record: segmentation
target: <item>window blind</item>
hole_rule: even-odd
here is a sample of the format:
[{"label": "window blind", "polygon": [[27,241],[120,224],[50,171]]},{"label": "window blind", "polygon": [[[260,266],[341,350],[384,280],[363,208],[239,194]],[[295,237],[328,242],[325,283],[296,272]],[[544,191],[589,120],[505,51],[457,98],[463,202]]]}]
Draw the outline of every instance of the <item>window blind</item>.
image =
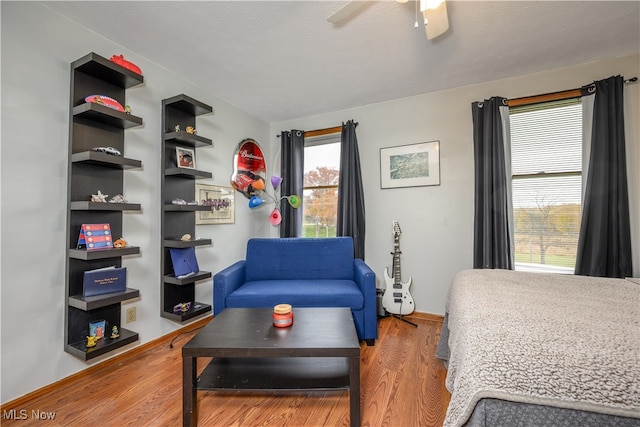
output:
[{"label": "window blind", "polygon": [[512,179],[516,269],[567,272],[574,272],[578,233],[580,224],[582,172],[582,106],[579,98],[510,108],[512,166]]}]

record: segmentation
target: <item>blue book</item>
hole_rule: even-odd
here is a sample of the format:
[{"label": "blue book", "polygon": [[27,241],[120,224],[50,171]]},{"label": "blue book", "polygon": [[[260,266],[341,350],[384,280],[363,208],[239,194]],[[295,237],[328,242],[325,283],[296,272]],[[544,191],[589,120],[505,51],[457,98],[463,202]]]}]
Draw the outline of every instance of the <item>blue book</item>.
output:
[{"label": "blue book", "polygon": [[196,274],[199,270],[194,247],[187,248],[170,248],[169,250],[172,261],[175,278],[184,278]]},{"label": "blue book", "polygon": [[85,271],[83,281],[83,296],[88,297],[100,295],[117,292],[122,292],[126,290],[126,267],[119,268],[113,267],[107,267],[107,268]]}]

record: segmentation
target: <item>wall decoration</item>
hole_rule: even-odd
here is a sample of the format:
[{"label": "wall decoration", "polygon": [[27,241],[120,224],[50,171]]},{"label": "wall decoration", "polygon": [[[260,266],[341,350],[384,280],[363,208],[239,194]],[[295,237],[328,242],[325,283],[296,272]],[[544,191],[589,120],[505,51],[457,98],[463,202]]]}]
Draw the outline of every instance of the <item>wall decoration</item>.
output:
[{"label": "wall decoration", "polygon": [[380,169],[381,189],[402,187],[425,186],[440,185],[440,180],[439,141],[432,141],[428,142],[392,147],[384,148],[380,148]]},{"label": "wall decoration", "polygon": [[176,147],[176,156],[177,166],[182,168],[196,169],[195,150],[183,147]]},{"label": "wall decoration", "polygon": [[249,198],[265,189],[266,163],[262,149],[256,141],[250,138],[241,141],[238,146],[234,155],[233,162],[233,172],[231,178],[231,184],[233,188],[242,193],[245,197]]},{"label": "wall decoration", "polygon": [[196,183],[196,199],[199,205],[212,207],[210,211],[196,211],[196,224],[212,224],[235,223],[235,194],[233,188],[213,185]]},{"label": "wall decoration", "polygon": [[253,195],[251,196],[248,204],[251,209],[257,208],[263,205],[266,201],[260,196],[267,196],[274,203],[275,207],[271,212],[269,217],[269,221],[273,226],[277,226],[282,222],[282,217],[279,208],[280,201],[286,199],[291,207],[296,208],[300,207],[302,202],[299,196],[295,195],[291,195],[279,196],[279,189],[283,179],[278,176],[271,176],[271,182],[274,192],[271,196],[266,190],[258,191]]}]

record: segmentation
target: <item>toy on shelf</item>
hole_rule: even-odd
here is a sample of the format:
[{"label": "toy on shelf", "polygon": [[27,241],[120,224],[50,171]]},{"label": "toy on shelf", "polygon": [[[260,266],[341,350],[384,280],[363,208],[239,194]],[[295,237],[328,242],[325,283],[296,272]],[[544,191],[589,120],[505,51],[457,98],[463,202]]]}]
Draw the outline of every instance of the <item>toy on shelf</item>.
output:
[{"label": "toy on shelf", "polygon": [[85,98],[85,102],[92,103],[100,104],[117,111],[124,112],[125,110],[123,106],[119,102],[112,98],[104,95],[90,95]]},{"label": "toy on shelf", "polygon": [[191,126],[187,126],[186,128],[186,132],[189,134],[196,134],[197,132],[195,128]]},{"label": "toy on shelf", "polygon": [[121,156],[121,152],[118,150],[112,147],[96,147],[92,148],[93,151],[100,152],[116,156]]},{"label": "toy on shelf", "polygon": [[99,338],[100,337],[94,336],[86,336],[87,340],[86,347],[88,348],[95,347]]},{"label": "toy on shelf", "polygon": [[141,69],[136,65],[130,61],[126,60],[122,54],[118,55],[111,55],[113,56],[109,60],[137,74],[141,75],[142,73]]},{"label": "toy on shelf", "polygon": [[121,238],[113,242],[114,249],[115,248],[125,248],[128,244],[129,243],[125,240]]},{"label": "toy on shelf", "polygon": [[113,326],[112,328],[112,332],[110,336],[111,339],[114,339],[119,337],[119,331],[117,326]]}]

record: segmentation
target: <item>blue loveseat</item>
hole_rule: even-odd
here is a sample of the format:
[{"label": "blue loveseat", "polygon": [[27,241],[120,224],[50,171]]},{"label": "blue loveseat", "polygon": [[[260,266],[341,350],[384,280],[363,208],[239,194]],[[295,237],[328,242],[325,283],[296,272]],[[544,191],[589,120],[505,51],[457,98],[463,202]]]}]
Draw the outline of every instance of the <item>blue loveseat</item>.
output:
[{"label": "blue loveseat", "polygon": [[363,261],[354,257],[353,240],[349,237],[331,238],[256,238],[248,240],[245,260],[239,261],[214,275],[213,281],[214,285],[213,299],[214,317],[226,308],[271,307],[283,303],[291,304],[294,308],[299,307],[350,307],[359,339],[372,346],[377,336],[377,318],[375,274]]}]

